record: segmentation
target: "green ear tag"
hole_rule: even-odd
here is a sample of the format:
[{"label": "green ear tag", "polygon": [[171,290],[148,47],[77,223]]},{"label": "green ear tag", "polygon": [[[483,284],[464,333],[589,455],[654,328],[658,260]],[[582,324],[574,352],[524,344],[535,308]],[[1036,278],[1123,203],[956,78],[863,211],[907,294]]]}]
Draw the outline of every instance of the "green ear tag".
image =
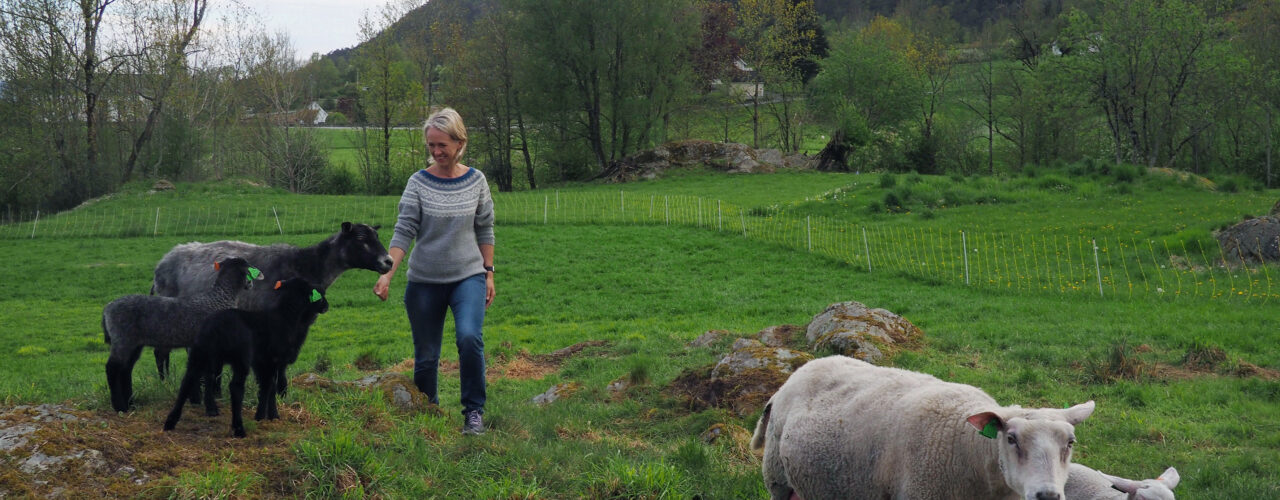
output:
[{"label": "green ear tag", "polygon": [[980,435],[990,439],[996,439],[998,432],[997,427],[993,419],[992,421],[989,421],[979,433]]},{"label": "green ear tag", "polygon": [[322,297],[321,293],[317,290],[313,289],[312,293],[310,297],[310,301],[314,303],[319,301],[323,298]]},{"label": "green ear tag", "polygon": [[248,267],[248,280],[251,281],[258,279],[261,275],[261,273],[258,269],[253,267]]}]

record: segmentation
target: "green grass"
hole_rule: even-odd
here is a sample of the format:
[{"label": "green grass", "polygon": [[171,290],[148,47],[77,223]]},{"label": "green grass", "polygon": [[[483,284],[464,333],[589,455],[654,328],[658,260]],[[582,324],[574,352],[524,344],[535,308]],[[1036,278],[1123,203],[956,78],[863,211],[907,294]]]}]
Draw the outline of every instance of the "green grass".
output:
[{"label": "green grass", "polygon": [[[593,339],[611,343],[586,350],[543,379],[498,378],[490,383],[487,436],[461,439],[456,375],[441,377],[442,415],[400,413],[374,392],[295,389],[288,397],[324,426],[273,425],[270,432],[299,437],[283,474],[319,498],[353,495],[530,498],[763,498],[758,462],[724,440],[705,445],[697,436],[718,422],[753,428],[756,415],[739,416],[723,410],[689,411],[662,390],[681,371],[716,361],[719,351],[683,346],[706,330],[723,329],[746,335],[776,324],[804,324],[830,303],[853,299],[903,315],[926,332],[925,349],[896,356],[892,364],[983,388],[1003,403],[1055,407],[1094,398],[1099,410],[1078,428],[1077,460],[1126,477],[1151,477],[1172,464],[1183,474],[1178,493],[1188,498],[1275,498],[1280,480],[1280,380],[1230,375],[1230,367],[1248,364],[1280,371],[1280,334],[1274,327],[1274,306],[1256,301],[1109,299],[991,287],[966,287],[892,273],[866,273],[855,264],[728,232],[664,224],[540,224],[509,221],[498,226],[498,298],[486,317],[486,349],[492,360],[526,351],[537,354]],[[118,296],[148,291],[153,264],[172,246],[194,237],[162,233],[158,236],[0,239],[0,326],[0,399],[6,404],[65,401],[97,412],[110,412],[102,367],[107,357],[99,325],[101,306]],[[400,297],[404,277],[396,279],[391,300],[382,303],[370,293],[374,274],[351,270],[328,291],[332,309],[318,320],[291,374],[328,366],[325,376],[351,381],[365,374],[353,365],[362,356],[388,366],[411,356],[411,343]],[[621,187],[641,200],[667,192],[725,200],[799,216],[830,210],[832,190],[856,184],[855,193],[884,193],[875,175],[799,174],[728,176],[688,172],[674,178],[622,186],[571,186],[563,190],[613,197]],[[855,206],[843,220],[882,227],[921,228],[943,223],[985,226],[1002,219],[1007,231],[1053,230],[1068,235],[1099,223],[1082,214],[1105,214],[1108,204],[1063,193],[1008,189],[1012,202],[939,209],[932,219],[909,214],[867,216],[864,206]],[[1268,193],[1221,194],[1187,189],[1139,189],[1108,216],[1118,231],[1175,234],[1175,219],[1189,228],[1262,210]],[[244,187],[180,186],[177,194],[124,195],[80,209],[107,214],[120,209],[176,211],[193,204],[327,206],[356,220],[391,219],[395,198],[296,197]],[[251,470],[216,461],[210,469],[161,478],[163,496],[198,497],[224,491],[263,496],[264,482]],[[139,419],[166,410],[177,390],[173,380],[160,382],[146,353],[133,372],[140,411],[122,418]],[[277,234],[270,231],[200,235],[197,239],[233,237],[259,243],[312,244],[329,233],[320,222],[312,232]],[[1229,362],[1215,373],[1161,372],[1157,367],[1180,367],[1186,353],[1207,346],[1223,350]],[[555,383],[580,383],[579,393],[542,407],[529,401]],[[1105,377],[1119,344],[1125,361],[1144,368],[1135,379]],[[604,386],[621,377],[648,380],[613,399]],[[175,354],[175,370],[182,371],[186,356]],[[250,437],[265,431],[250,421]]]}]

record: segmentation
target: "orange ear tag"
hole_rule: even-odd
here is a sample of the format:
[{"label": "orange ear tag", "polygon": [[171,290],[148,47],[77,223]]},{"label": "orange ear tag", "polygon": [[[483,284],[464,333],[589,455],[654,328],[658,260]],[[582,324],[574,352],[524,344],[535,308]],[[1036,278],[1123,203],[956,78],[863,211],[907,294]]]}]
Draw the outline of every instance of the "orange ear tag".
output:
[{"label": "orange ear tag", "polygon": [[215,260],[214,265],[215,270],[220,270],[220,263],[216,261]]},{"label": "orange ear tag", "polygon": [[278,289],[281,288],[282,284],[282,281],[277,281],[275,284],[274,289]]}]

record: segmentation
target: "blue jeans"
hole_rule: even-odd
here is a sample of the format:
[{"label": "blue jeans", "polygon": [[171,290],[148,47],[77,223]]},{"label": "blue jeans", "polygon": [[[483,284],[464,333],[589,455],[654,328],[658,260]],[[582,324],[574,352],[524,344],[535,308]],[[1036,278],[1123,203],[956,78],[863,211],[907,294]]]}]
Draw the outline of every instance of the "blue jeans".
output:
[{"label": "blue jeans", "polygon": [[485,274],[478,274],[455,283],[433,284],[409,282],[405,290],[404,300],[414,343],[414,383],[426,395],[431,403],[438,404],[437,381],[446,309],[452,309],[456,330],[455,334],[459,357],[460,385],[461,401],[464,412],[475,410],[482,412],[486,399],[485,363],[482,333],[487,288]]}]

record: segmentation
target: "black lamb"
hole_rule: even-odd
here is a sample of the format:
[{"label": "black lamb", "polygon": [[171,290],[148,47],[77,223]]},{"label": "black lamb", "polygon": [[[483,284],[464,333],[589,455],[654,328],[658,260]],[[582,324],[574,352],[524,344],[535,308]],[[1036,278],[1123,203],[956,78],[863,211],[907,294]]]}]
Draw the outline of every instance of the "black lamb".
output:
[{"label": "black lamb", "polygon": [[220,373],[225,365],[230,365],[232,374],[229,386],[232,410],[232,432],[237,438],[246,436],[241,416],[246,376],[251,368],[259,387],[255,420],[279,418],[275,385],[278,373],[296,356],[317,316],[329,308],[323,292],[307,281],[298,277],[275,282],[275,307],[266,311],[227,310],[211,315],[201,327],[195,345],[191,348],[187,368],[174,406],[164,424],[164,431],[173,430],[180,418],[186,399],[195,391],[203,376],[206,384],[204,395],[207,416],[218,416],[218,408],[214,398],[216,379],[214,375]]},{"label": "black lamb", "polygon": [[216,280],[201,293],[181,298],[141,295],[129,295],[117,299],[104,306],[102,320],[104,340],[109,346],[110,353],[106,366],[106,374],[113,408],[117,411],[128,411],[132,396],[132,370],[144,346],[160,349],[185,348],[193,345],[201,324],[213,313],[235,307],[238,295],[251,288],[252,280],[262,279],[261,273],[242,258],[234,257],[214,262]]}]

